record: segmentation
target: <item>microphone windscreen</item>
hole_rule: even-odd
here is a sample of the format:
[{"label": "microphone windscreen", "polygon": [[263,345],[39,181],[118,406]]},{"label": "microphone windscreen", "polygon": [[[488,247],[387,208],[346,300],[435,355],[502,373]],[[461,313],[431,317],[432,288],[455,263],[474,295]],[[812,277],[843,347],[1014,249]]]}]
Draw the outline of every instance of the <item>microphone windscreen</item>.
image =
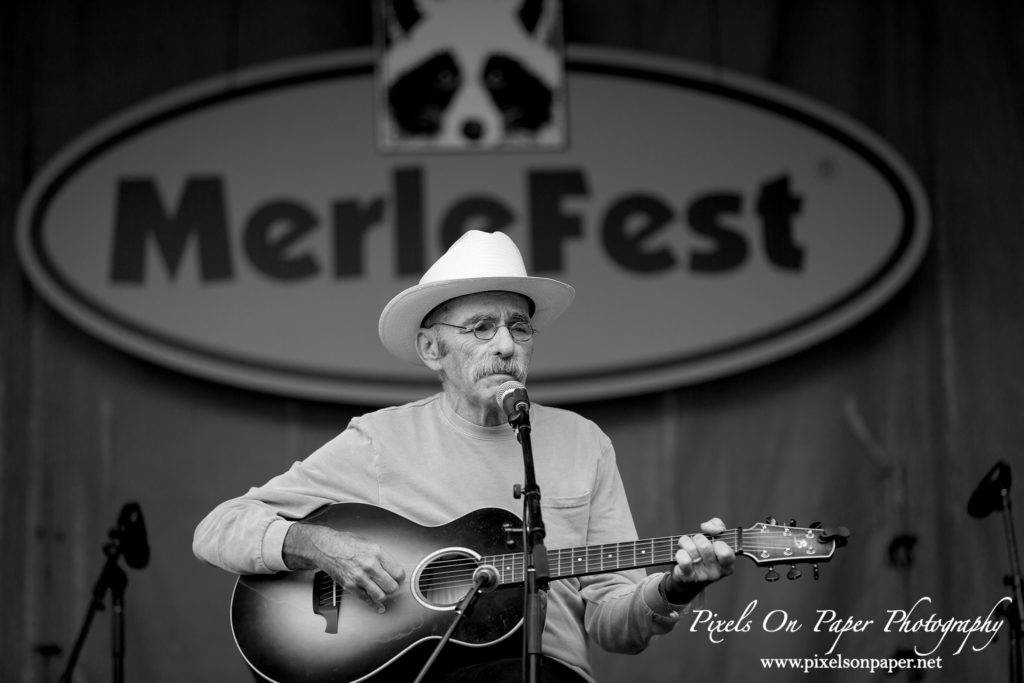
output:
[{"label": "microphone windscreen", "polygon": [[124,505],[119,516],[117,526],[117,534],[119,538],[121,551],[126,563],[131,567],[137,569],[145,567],[148,563],[150,554],[145,524],[139,504],[132,502]]},{"label": "microphone windscreen", "polygon": [[1002,492],[1010,488],[1012,481],[1011,469],[1005,461],[998,461],[990,470],[980,482],[971,496],[968,503],[968,513],[974,518],[984,518],[992,512],[1003,508]]},{"label": "microphone windscreen", "polygon": [[513,380],[500,384],[496,391],[496,400],[498,405],[507,415],[513,411],[512,406],[514,401],[517,397],[517,392],[521,392],[520,395],[525,401],[526,391],[525,385],[520,382]]}]

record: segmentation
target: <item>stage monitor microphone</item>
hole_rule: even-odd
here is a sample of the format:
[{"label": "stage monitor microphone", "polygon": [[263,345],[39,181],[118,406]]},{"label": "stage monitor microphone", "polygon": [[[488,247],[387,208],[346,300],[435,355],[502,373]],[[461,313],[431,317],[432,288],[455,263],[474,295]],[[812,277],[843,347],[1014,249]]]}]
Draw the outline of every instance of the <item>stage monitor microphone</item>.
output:
[{"label": "stage monitor microphone", "polygon": [[520,382],[512,380],[504,383],[497,388],[496,401],[511,423],[516,422],[529,422],[530,403],[525,386]]},{"label": "stage monitor microphone", "polygon": [[473,582],[477,585],[480,592],[489,592],[498,587],[501,583],[500,577],[497,570],[494,566],[487,564],[482,564],[475,569],[473,575]]},{"label": "stage monitor microphone", "polygon": [[128,566],[138,569],[144,568],[148,564],[150,554],[145,525],[139,504],[131,501],[123,506],[118,519],[116,528],[111,532],[111,536],[119,541],[121,552]]},{"label": "stage monitor microphone", "polygon": [[1004,461],[998,461],[980,482],[970,497],[967,508],[970,515],[976,518],[984,518],[992,512],[1003,508],[1003,492],[1010,490],[1012,479],[1010,466]]}]

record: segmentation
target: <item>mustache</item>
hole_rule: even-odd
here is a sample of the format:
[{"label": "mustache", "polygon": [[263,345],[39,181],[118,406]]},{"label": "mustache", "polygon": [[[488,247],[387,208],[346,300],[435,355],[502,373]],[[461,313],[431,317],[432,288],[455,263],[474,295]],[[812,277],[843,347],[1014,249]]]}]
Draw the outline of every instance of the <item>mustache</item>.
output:
[{"label": "mustache", "polygon": [[524,369],[521,364],[514,360],[495,360],[488,365],[478,369],[474,373],[474,380],[478,380],[491,375],[502,374],[508,375],[512,377],[517,381],[524,382],[526,374]]}]

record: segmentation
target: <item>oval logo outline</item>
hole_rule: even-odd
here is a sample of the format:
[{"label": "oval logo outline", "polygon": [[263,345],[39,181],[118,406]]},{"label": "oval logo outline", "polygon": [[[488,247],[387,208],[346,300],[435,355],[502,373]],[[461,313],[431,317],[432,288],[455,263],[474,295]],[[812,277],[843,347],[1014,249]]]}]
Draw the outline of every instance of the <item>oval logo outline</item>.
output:
[{"label": "oval logo outline", "polygon": [[[530,386],[547,401],[560,402],[618,396],[683,385],[733,373],[789,355],[844,330],[881,306],[908,280],[922,258],[928,242],[928,209],[921,186],[902,160],[882,140],[846,116],[772,84],[733,74],[726,74],[672,59],[608,49],[570,46],[566,74],[589,74],[603,77],[646,80],[737,101],[763,111],[771,111],[840,143],[871,166],[894,192],[902,212],[902,225],[896,245],[884,261],[837,297],[794,320],[715,346],[652,362],[643,361],[593,371],[549,372]],[[128,109],[78,137],[42,168],[24,197],[18,219],[19,256],[34,285],[62,313],[94,335],[122,349],[177,370],[247,388],[317,399],[388,403],[419,397],[437,385],[433,377],[389,377],[279,361],[271,363],[225,352],[196,339],[176,339],[131,320],[70,283],[50,257],[43,242],[47,206],[76,173],[106,151],[150,128],[219,102],[241,100],[250,95],[321,81],[369,75],[373,68],[371,52],[361,50],[303,59],[218,77],[171,92]]]}]

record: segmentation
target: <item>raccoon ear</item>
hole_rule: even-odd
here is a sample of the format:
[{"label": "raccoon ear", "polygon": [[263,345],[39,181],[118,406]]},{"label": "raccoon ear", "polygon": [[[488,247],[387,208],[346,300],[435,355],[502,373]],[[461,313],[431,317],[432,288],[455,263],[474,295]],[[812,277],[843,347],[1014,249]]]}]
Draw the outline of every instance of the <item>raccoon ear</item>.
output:
[{"label": "raccoon ear", "polygon": [[527,33],[533,34],[537,27],[542,15],[544,2],[543,0],[523,0],[518,11],[518,15],[521,22]]},{"label": "raccoon ear", "polygon": [[558,40],[556,36],[559,29],[560,0],[521,0],[517,14],[519,20],[527,34],[532,36],[535,41],[551,44]]},{"label": "raccoon ear", "polygon": [[389,23],[395,32],[401,35],[405,35],[422,19],[423,14],[416,0],[389,0],[390,12],[388,12]]}]

